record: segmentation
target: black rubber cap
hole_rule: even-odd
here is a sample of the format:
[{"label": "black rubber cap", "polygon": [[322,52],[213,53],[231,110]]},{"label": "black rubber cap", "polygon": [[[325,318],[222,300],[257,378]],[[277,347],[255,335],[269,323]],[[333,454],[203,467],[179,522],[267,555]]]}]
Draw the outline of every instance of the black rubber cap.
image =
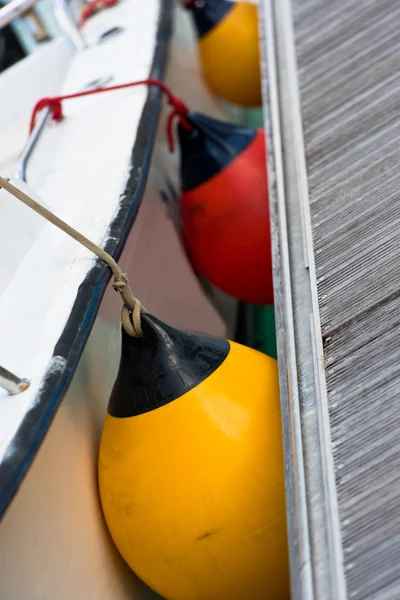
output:
[{"label": "black rubber cap", "polygon": [[154,410],[178,398],[202,382],[218,368],[228,355],[230,348],[229,342],[200,334],[184,332],[168,326],[150,314],[142,313],[143,338],[132,338],[122,328],[122,343],[120,367],[109,401],[108,411],[111,416],[119,418],[131,417]]},{"label": "black rubber cap", "polygon": [[238,156],[254,139],[256,135],[255,129],[224,122],[198,113],[189,113],[186,118],[195,126],[190,132],[179,124],[178,131],[181,153],[181,191],[188,191],[207,181],[217,174]]},{"label": "black rubber cap", "polygon": [[206,34],[223,19],[234,6],[234,2],[227,0],[197,0],[193,5],[189,7],[193,15],[196,27],[198,37],[200,38]]}]

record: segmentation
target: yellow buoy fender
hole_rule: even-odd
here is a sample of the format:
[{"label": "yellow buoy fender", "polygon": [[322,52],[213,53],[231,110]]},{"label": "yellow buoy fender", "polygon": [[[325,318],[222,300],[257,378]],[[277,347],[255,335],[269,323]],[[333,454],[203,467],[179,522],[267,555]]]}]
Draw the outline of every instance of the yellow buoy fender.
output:
[{"label": "yellow buoy fender", "polygon": [[192,12],[198,36],[199,49],[204,76],[210,88],[214,94],[232,103],[245,107],[256,107],[261,105],[262,100],[260,65],[258,18],[258,9],[256,4],[244,1],[234,2],[227,0],[200,0],[191,2],[187,6]]},{"label": "yellow buoy fender", "polygon": [[277,365],[274,359],[238,344],[197,334],[183,332],[168,326],[149,314],[142,313],[143,338],[132,338],[123,330],[122,350],[120,368],[111,396],[100,447],[99,466],[99,487],[105,519],[115,543],[126,562],[150,587],[168,600],[288,600],[289,594],[283,463]]}]

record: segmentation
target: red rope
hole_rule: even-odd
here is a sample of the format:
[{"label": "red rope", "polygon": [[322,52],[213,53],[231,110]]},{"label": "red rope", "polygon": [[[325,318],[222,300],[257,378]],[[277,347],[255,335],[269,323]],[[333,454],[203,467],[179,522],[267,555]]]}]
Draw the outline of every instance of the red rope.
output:
[{"label": "red rope", "polygon": [[173,109],[168,119],[167,126],[167,133],[170,151],[174,152],[173,122],[176,116],[178,117],[182,126],[189,131],[194,128],[187,118],[189,110],[181,99],[174,96],[166,85],[162,81],[153,78],[149,78],[143,80],[90,90],[69,94],[63,96],[47,97],[40,99],[36,104],[33,110],[30,123],[30,131],[31,133],[35,125],[38,113],[46,107],[49,107],[52,113],[52,118],[57,121],[63,119],[62,104],[63,101],[112,91],[119,90],[144,84],[157,86],[166,94],[169,104]]},{"label": "red rope", "polygon": [[112,7],[118,4],[119,0],[91,0],[87,5],[81,12],[79,21],[78,23],[78,27],[82,27],[86,20],[92,16],[95,12],[101,8],[107,8]]}]

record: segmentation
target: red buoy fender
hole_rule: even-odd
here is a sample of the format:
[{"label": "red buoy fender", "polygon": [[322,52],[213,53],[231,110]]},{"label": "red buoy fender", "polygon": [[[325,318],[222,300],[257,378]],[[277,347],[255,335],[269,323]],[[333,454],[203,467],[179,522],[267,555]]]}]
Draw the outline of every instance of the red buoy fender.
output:
[{"label": "red buoy fender", "polygon": [[215,285],[228,294],[245,302],[256,304],[271,304],[273,300],[272,265],[267,175],[266,170],[266,142],[264,130],[258,129],[249,143],[225,166],[221,165],[220,170],[202,183],[190,189],[183,189],[181,196],[181,207],[183,231],[188,253],[195,269]]}]

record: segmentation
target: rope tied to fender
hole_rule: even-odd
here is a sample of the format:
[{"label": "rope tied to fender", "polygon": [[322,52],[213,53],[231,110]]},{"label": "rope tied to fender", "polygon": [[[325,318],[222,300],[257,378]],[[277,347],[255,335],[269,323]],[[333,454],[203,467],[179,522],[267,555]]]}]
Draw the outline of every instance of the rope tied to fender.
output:
[{"label": "rope tied to fender", "polygon": [[52,114],[52,118],[56,121],[60,121],[63,117],[62,103],[67,100],[124,89],[141,85],[154,85],[161,89],[166,96],[169,104],[173,109],[169,116],[167,123],[167,135],[170,152],[174,151],[173,121],[177,116],[182,127],[189,131],[193,130],[193,126],[190,122],[188,118],[189,109],[181,99],[173,95],[169,88],[161,80],[154,78],[148,78],[146,79],[105,87],[53,97],[44,97],[37,102],[33,110],[30,123],[30,131],[31,133],[35,125],[38,113],[48,106]]},{"label": "rope tied to fender", "polygon": [[117,263],[108,253],[58,217],[57,216],[7,180],[0,176],[0,189],[3,188],[31,209],[74,239],[79,243],[95,254],[111,268],[114,276],[113,288],[120,293],[123,303],[121,314],[121,320],[126,333],[135,338],[143,337],[143,332],[141,324],[141,311],[145,310],[138,299],[133,296],[127,275],[123,273]]}]

